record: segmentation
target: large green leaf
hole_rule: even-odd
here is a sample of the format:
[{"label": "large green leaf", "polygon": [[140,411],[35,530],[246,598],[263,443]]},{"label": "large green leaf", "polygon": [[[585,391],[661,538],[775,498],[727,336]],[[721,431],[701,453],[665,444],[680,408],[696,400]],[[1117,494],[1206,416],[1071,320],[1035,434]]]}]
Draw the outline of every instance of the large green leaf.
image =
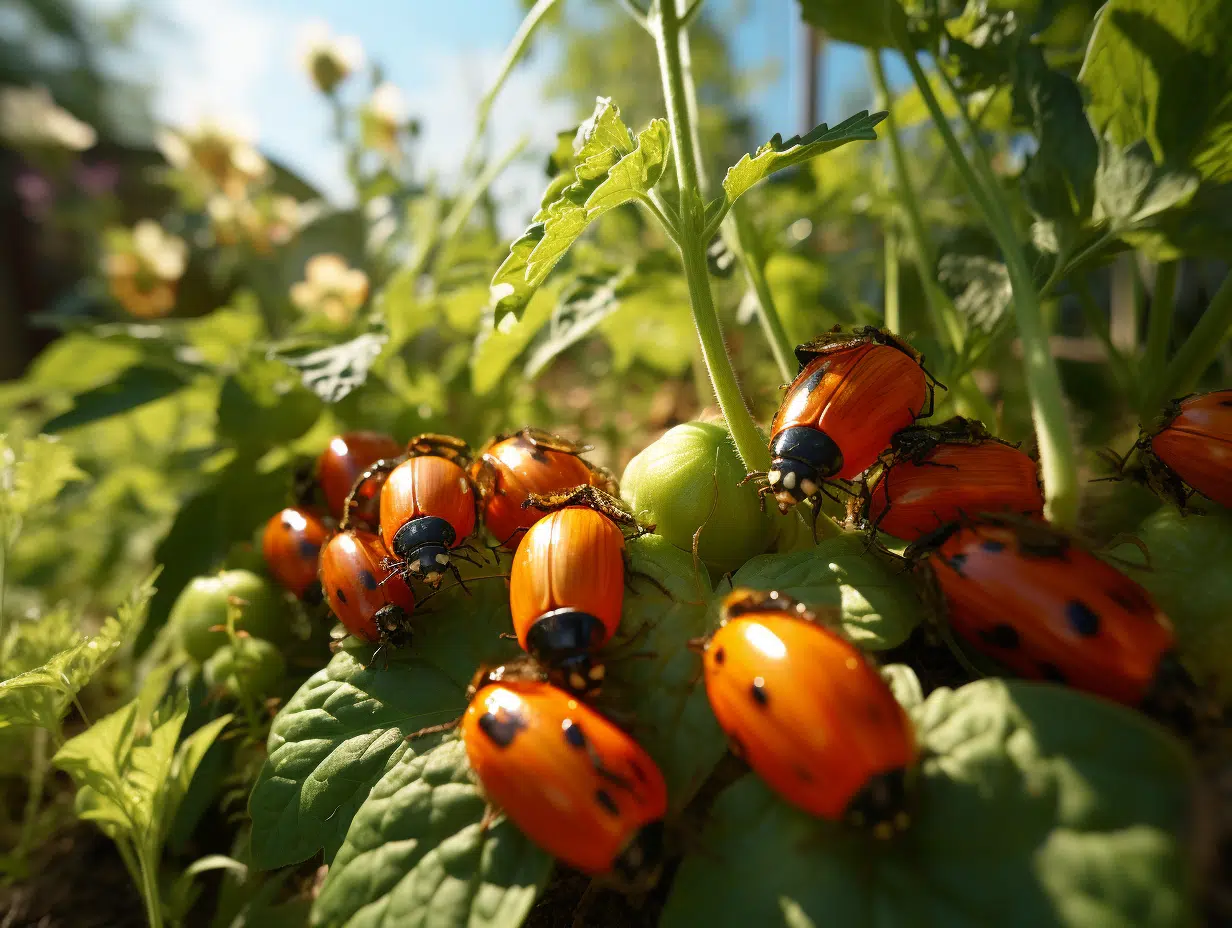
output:
[{"label": "large green leaf", "polygon": [[867,549],[863,536],[845,535],[804,550],[788,554],[767,554],[749,560],[719,592],[729,591],[733,587],[749,587],[761,590],[780,590],[805,603],[817,607],[838,607],[841,611],[843,632],[857,645],[868,650],[884,650],[903,644],[924,615],[924,608],[900,566],[878,555],[874,549]]},{"label": "large green leaf", "polygon": [[551,284],[534,292],[520,317],[506,312],[498,325],[495,313],[491,311],[485,315],[471,358],[471,382],[473,391],[480,397],[492,390],[551,317],[557,296]]},{"label": "large green leaf", "polygon": [[70,647],[54,655],[42,665],[0,682],[0,729],[11,726],[36,725],[58,733],[61,720],[80,691],[103,665],[143,624],[154,589],[155,573],[134,590],[129,600],[119,607],[115,617],[108,617],[96,634],[85,637]]},{"label": "large green leaf", "polygon": [[42,431],[53,434],[93,423],[99,420],[124,413],[169,396],[187,385],[188,379],[183,373],[164,366],[140,364],[125,369],[115,380],[77,395],[72,409],[53,418],[44,424]]},{"label": "large green leaf", "polygon": [[516,928],[524,919],[551,870],[553,859],[529,842],[509,820],[503,818],[486,828],[482,824],[486,802],[471,778],[463,744],[453,736],[440,745],[437,735],[415,753],[406,751],[379,782],[353,820],[313,908],[312,925],[324,928],[399,925],[409,928]]},{"label": "large green leaf", "polygon": [[[770,174],[804,162],[853,141],[877,139],[875,128],[888,114],[883,112],[870,114],[865,110],[831,128],[823,122],[805,135],[792,137],[785,140],[777,133],[754,153],[745,155],[729,169],[723,181],[724,199],[728,206],[754,185]],[[706,208],[710,215],[719,208],[713,203]]]},{"label": "large green leaf", "polygon": [[3,519],[4,531],[12,540],[18,529],[20,520],[31,512],[36,512],[53,501],[67,483],[83,480],[87,475],[74,465],[72,448],[52,436],[42,435],[22,441],[19,447],[11,447],[5,436],[0,435],[0,515]]},{"label": "large green leaf", "polygon": [[255,355],[241,369],[224,380],[219,394],[217,430],[219,435],[243,447],[251,447],[262,452],[272,446],[289,442],[308,430],[321,412],[321,400],[302,384],[295,370],[277,361]]},{"label": "large green leaf", "polygon": [[720,795],[696,851],[683,862],[661,922],[665,928],[696,926],[850,925],[1045,928],[1049,926],[1125,925],[1178,928],[1195,923],[1185,835],[1191,812],[1192,769],[1186,753],[1170,735],[1132,711],[1052,685],[984,680],[953,691],[941,688],[911,712],[924,751],[915,820],[908,832],[888,842],[808,816],[782,801],[752,774]]},{"label": "large green leaf", "polygon": [[455,682],[425,662],[408,660],[366,667],[356,655],[342,650],[324,668],[307,681],[273,720],[267,747],[268,758],[253,789],[248,807],[253,821],[252,860],[255,867],[266,869],[299,862],[325,848],[327,860],[338,850],[353,817],[376,782],[406,752],[416,753],[421,745],[404,741],[405,736],[420,729],[458,717],[464,707],[464,694]]},{"label": "large green leaf", "polygon": [[491,298],[497,327],[508,314],[519,318],[536,290],[590,222],[615,207],[648,194],[662,177],[670,150],[670,139],[666,120],[656,118],[634,138],[621,119],[618,108],[607,98],[599,98],[593,116],[580,127],[574,145],[576,161],[573,180],[536,213],[529,228],[511,247],[510,253],[492,279]]},{"label": "large green leaf", "polygon": [[895,38],[891,17],[903,18],[903,11],[898,0],[869,0],[869,2],[857,3],[850,0],[800,0],[801,15],[806,22],[818,28],[830,39],[871,48],[895,47]]},{"label": "large green leaf", "polygon": [[1227,55],[1226,40],[1232,32],[1232,0],[1111,0],[1102,9],[1079,77],[1090,94],[1089,114],[1099,132],[1123,147],[1146,138],[1157,163],[1194,167],[1205,180],[1221,183],[1232,181],[1232,59]]}]

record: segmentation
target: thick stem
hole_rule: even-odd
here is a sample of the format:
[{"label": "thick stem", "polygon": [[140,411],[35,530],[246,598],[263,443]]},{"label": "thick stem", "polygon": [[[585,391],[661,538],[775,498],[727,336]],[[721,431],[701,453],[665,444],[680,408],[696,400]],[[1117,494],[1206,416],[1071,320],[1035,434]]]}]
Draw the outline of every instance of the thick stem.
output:
[{"label": "thick stem", "polygon": [[687,227],[690,234],[694,233],[696,204],[688,200],[700,201],[699,175],[695,148],[680,50],[680,30],[675,0],[658,0],[652,15],[651,30],[655,39],[669,124],[673,141],[674,160],[680,197],[679,208],[682,230]]},{"label": "thick stem", "polygon": [[871,50],[866,54],[877,94],[885,102],[881,105],[889,113],[884,123],[894,165],[898,198],[906,217],[909,231],[913,240],[917,266],[932,326],[938,336],[946,336],[950,347],[958,351],[963,343],[963,333],[958,321],[944,304],[936,283],[936,253],[924,222],[921,207],[909,174],[906,157],[891,110],[889,90],[879,52]]},{"label": "thick stem", "polygon": [[759,321],[781,376],[786,383],[794,379],[796,364],[793,346],[784,328],[764,273],[765,260],[756,244],[756,232],[750,219],[739,202],[732,207],[726,222],[729,230],[729,239],[742,265],[747,283],[757,297]]},{"label": "thick stem", "polygon": [[887,330],[895,334],[901,334],[899,294],[898,243],[898,232],[892,220],[886,223],[883,230],[884,240],[884,325]]},{"label": "thick stem", "polygon": [[[1051,355],[1038,295],[1027,259],[989,162],[977,137],[973,137],[976,170],[957,140],[903,29],[896,30],[899,47],[935,124],[962,180],[975,200],[998,243],[1007,266],[1014,299],[1016,320],[1023,351],[1024,368],[1038,445],[1048,518],[1062,527],[1071,527],[1076,520],[1079,502],[1077,466],[1058,368]],[[974,129],[965,107],[958,106],[965,122]],[[949,83],[943,69],[939,69],[942,79]]]},{"label": "thick stem", "polygon": [[1225,278],[1205,311],[1186,340],[1163,371],[1154,390],[1143,407],[1144,415],[1158,414],[1169,400],[1192,392],[1204,371],[1215,361],[1224,343],[1232,333],[1232,271]]},{"label": "thick stem", "polygon": [[[1143,399],[1152,395],[1151,387],[1162,374],[1166,360],[1172,329],[1179,264],[1175,261],[1165,261],[1157,265],[1154,288],[1150,303],[1147,339],[1144,354],[1140,362],[1139,377]],[[1143,415],[1147,414],[1149,410],[1142,409]]]},{"label": "thick stem", "polygon": [[146,909],[147,917],[150,928],[163,928],[163,916],[160,890],[158,882],[158,854],[149,854],[139,846],[136,851],[137,861],[141,876],[141,889]]}]

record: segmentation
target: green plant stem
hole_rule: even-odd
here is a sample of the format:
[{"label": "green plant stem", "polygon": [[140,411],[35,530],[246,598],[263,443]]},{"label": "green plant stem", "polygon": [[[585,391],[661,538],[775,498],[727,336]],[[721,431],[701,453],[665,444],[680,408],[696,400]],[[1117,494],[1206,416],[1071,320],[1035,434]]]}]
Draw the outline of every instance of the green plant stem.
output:
[{"label": "green plant stem", "polygon": [[1169,400],[1192,392],[1204,371],[1216,360],[1223,345],[1232,333],[1232,271],[1224,279],[1199,321],[1158,378],[1154,389],[1143,406],[1144,415],[1157,415]]},{"label": "green plant stem", "polygon": [[150,928],[163,928],[163,919],[161,897],[158,881],[157,867],[158,863],[158,853],[149,854],[146,849],[136,848],[137,863],[141,877],[141,889]]},{"label": "green plant stem", "polygon": [[729,233],[728,238],[743,268],[747,285],[753,290],[758,302],[758,315],[762,330],[769,345],[780,375],[786,383],[794,378],[797,365],[794,354],[794,348],[784,328],[764,273],[765,257],[755,243],[757,239],[751,220],[738,201],[732,208],[725,222]]},{"label": "green plant stem", "polygon": [[901,328],[899,293],[898,244],[898,233],[893,221],[886,223],[883,230],[884,240],[883,250],[884,254],[884,325],[887,330],[895,334],[900,334]]},{"label": "green plant stem", "polygon": [[1171,335],[1175,303],[1175,296],[1179,264],[1175,261],[1164,261],[1157,266],[1154,290],[1150,303],[1147,338],[1144,354],[1140,362],[1139,382],[1143,384],[1142,391],[1144,396],[1150,394],[1149,386],[1160,375],[1167,360],[1167,352]]},{"label": "green plant stem", "polygon": [[[1073,527],[1078,513],[1079,489],[1076,460],[1059,372],[1051,355],[1038,293],[1008,208],[978,138],[973,135],[974,167],[956,138],[902,26],[896,26],[896,40],[936,126],[962,180],[980,208],[1002,252],[1010,278],[1033,422],[1037,436],[1048,519],[1065,528]],[[954,91],[943,69],[937,70],[959,104],[959,112],[970,131],[976,131],[969,115]]]},{"label": "green plant stem", "polygon": [[876,92],[883,102],[879,105],[889,113],[884,123],[894,166],[898,199],[907,220],[908,230],[913,240],[917,266],[932,326],[939,337],[943,335],[948,339],[948,346],[955,351],[960,351],[964,338],[962,330],[950,307],[943,304],[943,297],[936,283],[936,253],[924,222],[921,207],[909,174],[906,157],[892,112],[889,90],[879,51],[869,50],[867,56]]}]

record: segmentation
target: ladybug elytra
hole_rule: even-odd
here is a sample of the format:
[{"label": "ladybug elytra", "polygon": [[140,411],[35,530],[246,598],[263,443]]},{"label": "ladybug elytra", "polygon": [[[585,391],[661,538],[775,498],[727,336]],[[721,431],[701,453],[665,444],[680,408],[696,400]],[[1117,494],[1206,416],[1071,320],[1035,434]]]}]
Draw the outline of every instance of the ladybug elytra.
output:
[{"label": "ladybug elytra", "polygon": [[367,641],[398,648],[409,644],[411,639],[410,617],[415,607],[415,600],[409,587],[400,575],[384,566],[389,553],[378,535],[358,530],[349,530],[333,535],[322,550],[320,562],[320,583],[327,601],[338,620],[355,636]]},{"label": "ladybug elytra", "polygon": [[316,583],[320,550],[329,534],[329,530],[323,521],[310,510],[299,507],[288,507],[271,517],[263,530],[262,543],[263,558],[272,577],[294,596],[314,601],[317,595]]}]

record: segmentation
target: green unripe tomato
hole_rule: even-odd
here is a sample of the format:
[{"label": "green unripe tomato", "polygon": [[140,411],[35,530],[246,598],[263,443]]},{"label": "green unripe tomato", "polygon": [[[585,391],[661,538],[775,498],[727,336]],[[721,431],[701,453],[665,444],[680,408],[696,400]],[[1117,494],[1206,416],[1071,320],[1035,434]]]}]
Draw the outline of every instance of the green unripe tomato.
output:
[{"label": "green unripe tomato", "polygon": [[244,601],[235,628],[245,630],[254,636],[277,642],[283,642],[289,639],[290,625],[280,591],[261,576],[249,570],[238,569],[224,571],[215,575],[195,577],[184,589],[172,607],[169,622],[177,630],[184,649],[196,662],[202,663],[229,641],[224,630],[210,631],[213,627],[226,625],[228,598],[233,597]]},{"label": "green unripe tomato", "polygon": [[681,549],[691,552],[694,533],[704,524],[698,545],[701,558],[714,574],[734,571],[750,558],[770,550],[776,535],[775,515],[761,507],[755,486],[739,485],[747,473],[724,424],[709,422],[688,422],[671,429],[630,461],[621,480],[622,495],[640,519],[656,524],[656,532]]},{"label": "green unripe tomato", "polygon": [[[1126,568],[1127,573],[1144,586],[1174,623],[1180,656],[1199,681],[1211,681],[1225,702],[1232,698],[1232,596],[1232,517],[1232,513],[1209,504],[1209,515],[1182,515],[1172,506],[1163,506],[1143,522],[1136,534],[1150,552],[1151,569]],[[1134,546],[1126,545],[1116,548],[1113,554],[1138,563],[1143,557]]]},{"label": "green unripe tomato", "polygon": [[224,689],[233,696],[245,695],[254,698],[263,698],[272,694],[275,688],[285,675],[286,665],[280,649],[272,643],[258,638],[245,637],[237,639],[234,644],[227,643],[214,652],[203,665],[203,675],[206,683],[211,687]]}]

